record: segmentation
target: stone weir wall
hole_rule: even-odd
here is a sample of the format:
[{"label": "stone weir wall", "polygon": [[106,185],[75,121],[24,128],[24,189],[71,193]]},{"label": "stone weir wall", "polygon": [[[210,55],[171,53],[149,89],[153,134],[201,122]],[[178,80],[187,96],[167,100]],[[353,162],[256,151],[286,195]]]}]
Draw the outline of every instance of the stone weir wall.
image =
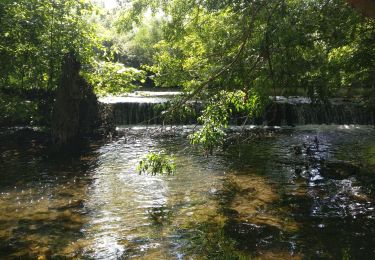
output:
[{"label": "stone weir wall", "polygon": [[[265,125],[292,125],[315,124],[350,124],[375,125],[375,113],[369,109],[362,103],[357,103],[342,99],[332,99],[325,103],[312,103],[308,98],[300,97],[277,97],[265,110],[261,116],[254,118],[247,118],[246,124]],[[102,99],[101,102],[112,109],[113,116],[113,120],[116,125],[134,125],[138,124],[142,125],[163,124],[193,124],[197,123],[197,119],[203,107],[202,103],[196,102],[191,104],[193,109],[191,113],[167,119],[163,117],[163,112],[168,106],[171,97],[161,96],[154,97],[150,96],[144,97],[130,97],[121,98]],[[230,120],[230,124],[235,125],[240,125],[244,123],[246,116],[239,114],[233,114]]]},{"label": "stone weir wall", "polygon": [[340,100],[332,100],[328,103],[323,104],[303,103],[283,103],[275,102],[268,107],[262,119],[263,123],[270,125],[293,125],[316,124],[348,124],[371,125],[375,124],[374,112],[369,109],[362,104],[347,102]]}]

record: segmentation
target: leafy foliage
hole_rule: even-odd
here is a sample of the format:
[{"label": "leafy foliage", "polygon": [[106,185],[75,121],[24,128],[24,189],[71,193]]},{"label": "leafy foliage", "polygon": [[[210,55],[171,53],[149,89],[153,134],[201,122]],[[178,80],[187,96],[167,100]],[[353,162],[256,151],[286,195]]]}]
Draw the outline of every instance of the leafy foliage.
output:
[{"label": "leafy foliage", "polygon": [[247,93],[243,91],[223,91],[211,98],[207,104],[203,113],[197,120],[204,125],[199,130],[192,134],[190,136],[191,143],[195,145],[201,145],[207,154],[212,154],[214,148],[223,145],[226,135],[225,130],[228,126],[228,122],[230,115],[234,112],[240,112],[248,117],[257,116],[262,110],[264,100],[263,102],[257,93],[253,91]]},{"label": "leafy foliage", "polygon": [[[199,121],[205,125],[192,139],[193,143],[207,143],[206,149],[211,150],[214,138],[222,139],[222,132],[228,124],[228,112],[241,111],[248,115],[257,114],[268,101],[269,96],[300,94],[323,100],[338,93],[350,96],[360,90],[368,97],[374,96],[375,72],[375,22],[361,16],[349,7],[345,0],[319,0],[315,1],[293,0],[250,1],[238,0],[217,1],[143,0],[119,1],[121,8],[109,11],[100,10],[90,0],[22,0],[18,1],[4,0],[0,3],[0,59],[7,62],[0,63],[0,89],[41,89],[54,90],[60,73],[60,66],[62,55],[73,48],[78,54],[84,68],[84,74],[99,94],[112,93],[116,94],[132,90],[147,80],[145,69],[156,85],[164,87],[181,87],[185,94],[182,99],[174,103],[177,108],[168,111],[176,111],[184,107],[191,100],[200,100],[206,108]],[[138,69],[127,68],[130,64]]]},{"label": "leafy foliage", "polygon": [[126,63],[129,63],[135,66],[140,67],[143,65],[148,65],[153,64],[153,57],[156,53],[155,54],[156,49],[153,46],[162,40],[163,34],[162,30],[163,22],[162,20],[154,17],[149,17],[144,19],[143,19],[142,23],[136,27],[129,33],[124,32],[128,37],[125,41],[119,42],[117,41],[114,46],[118,49],[122,49],[122,54],[130,60]]},{"label": "leafy foliage", "polygon": [[135,84],[137,82],[141,83],[145,81],[145,72],[134,68],[128,67],[121,63],[110,62],[102,61],[95,61],[94,66],[89,71],[84,73],[85,76],[92,85],[95,86],[96,93],[103,94],[103,95],[108,93],[115,94],[120,94],[125,92],[129,92],[139,87],[139,84]]},{"label": "leafy foliage", "polygon": [[174,174],[175,170],[175,165],[174,158],[170,156],[166,155],[165,151],[158,151],[160,152],[155,152],[149,153],[140,161],[138,166],[137,169],[139,173],[139,174],[146,173],[151,175],[155,175],[160,174],[170,175]]},{"label": "leafy foliage", "polygon": [[[145,80],[145,73],[136,69],[126,67],[123,63],[117,62],[112,54],[106,48],[108,37],[100,32],[107,30],[98,23],[98,17],[103,17],[103,11],[90,0],[23,0],[17,1],[5,0],[0,2],[0,60],[5,62],[0,62],[0,95],[11,94],[23,104],[32,103],[37,114],[33,118],[42,116],[47,117],[40,122],[49,122],[54,94],[61,72],[61,64],[63,56],[70,51],[74,51],[81,63],[84,75],[94,87],[98,94],[112,93],[116,94],[131,91]],[[20,106],[15,102],[0,102],[0,111],[7,111],[4,115],[8,118],[21,116]],[[31,95],[27,93],[47,93],[47,95]],[[21,122],[27,122],[27,120],[15,120]],[[30,111],[25,106],[25,111]]]},{"label": "leafy foliage", "polygon": [[203,145],[204,149],[211,153],[214,146],[220,145],[225,135],[223,130],[228,126],[228,114],[232,111],[242,111],[249,115],[256,114],[269,102],[269,96],[284,95],[308,95],[314,100],[323,100],[338,94],[351,95],[354,89],[373,89],[375,82],[375,65],[374,52],[375,22],[360,16],[344,0],[316,1],[293,0],[251,1],[236,0],[222,1],[213,0],[203,1],[154,1],[133,0],[121,16],[118,24],[125,30],[134,28],[141,24],[143,14],[152,10],[165,13],[162,39],[153,45],[155,49],[153,59],[146,68],[154,73],[154,81],[158,86],[167,87],[181,86],[185,93],[185,98],[176,102],[177,110],[190,100],[195,99],[202,100],[206,108],[199,120],[204,126],[191,136],[192,143]]},{"label": "leafy foliage", "polygon": [[[73,49],[86,69],[96,55],[96,50],[100,49],[100,41],[93,24],[89,23],[87,18],[94,14],[95,8],[89,0],[23,0],[17,1],[5,0],[0,2],[0,61],[0,95],[11,96],[8,102],[0,102],[0,109],[8,119],[2,122],[9,124],[48,123],[51,113],[52,103],[54,99],[54,91],[60,78],[62,57]],[[8,120],[12,117],[16,120]]]},{"label": "leafy foliage", "polygon": [[6,95],[0,95],[0,125],[32,125],[39,121],[39,117],[38,112],[38,108],[37,103],[21,99],[17,97]]},{"label": "leafy foliage", "polygon": [[6,0],[0,2],[0,60],[9,62],[2,62],[0,65],[0,87],[10,86],[24,89],[37,88],[45,88],[53,90],[56,87],[60,74],[61,61],[64,54],[71,50],[75,50],[79,55],[82,62],[88,64],[95,54],[94,50],[99,48],[99,42],[94,29],[93,25],[88,23],[85,18],[89,16],[94,10],[93,6],[89,1],[61,0],[30,0],[10,1]]}]

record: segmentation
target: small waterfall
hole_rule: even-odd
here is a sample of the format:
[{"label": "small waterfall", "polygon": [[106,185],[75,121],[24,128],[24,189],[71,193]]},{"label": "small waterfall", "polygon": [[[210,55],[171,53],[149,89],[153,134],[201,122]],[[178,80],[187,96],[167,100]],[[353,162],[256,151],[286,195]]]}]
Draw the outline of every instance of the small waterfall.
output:
[{"label": "small waterfall", "polygon": [[167,103],[157,103],[135,102],[128,102],[126,103],[117,103],[113,104],[114,118],[116,124],[120,125],[143,124],[160,124],[163,122],[162,117],[162,112],[165,108]]},{"label": "small waterfall", "polygon": [[192,111],[184,114],[177,114],[172,118],[167,117],[167,119],[163,114],[165,110],[167,110],[170,105],[170,102],[151,103],[143,102],[126,102],[122,103],[116,103],[112,104],[113,110],[113,114],[116,125],[132,125],[139,124],[144,125],[167,124],[179,124],[184,125],[197,123],[197,116],[202,109],[200,105],[196,104],[191,104],[192,108]]},{"label": "small waterfall", "polygon": [[262,119],[263,123],[270,125],[294,125],[317,124],[352,124],[371,125],[375,124],[374,111],[371,111],[361,104],[346,102],[331,102],[327,104],[322,104],[304,103],[300,104],[292,103],[280,103],[276,102],[269,106],[264,114]]},{"label": "small waterfall", "polygon": [[[332,99],[326,103],[312,103],[309,98],[299,97],[292,97],[288,98],[282,97],[277,97],[276,101],[272,102],[265,110],[262,116],[255,118],[248,118],[246,124],[264,125],[293,125],[316,124],[350,124],[375,125],[375,113],[366,108],[363,104],[342,100],[344,99]],[[170,105],[170,100],[173,96],[161,96],[159,92],[156,96],[149,95],[145,97],[135,97],[113,98],[101,101],[112,107],[115,125],[128,125],[141,124],[145,125],[160,124],[196,124],[198,116],[202,110],[202,103],[198,102],[193,102],[189,105],[193,108],[191,113],[178,115],[173,118],[164,118],[163,113]],[[230,124],[235,125],[240,125],[244,123],[245,116],[235,112],[230,119]]]}]

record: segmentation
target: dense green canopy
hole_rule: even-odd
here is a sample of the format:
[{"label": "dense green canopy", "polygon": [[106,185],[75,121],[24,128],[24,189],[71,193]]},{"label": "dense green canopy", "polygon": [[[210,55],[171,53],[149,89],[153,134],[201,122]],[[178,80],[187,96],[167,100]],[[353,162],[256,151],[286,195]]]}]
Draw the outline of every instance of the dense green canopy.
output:
[{"label": "dense green canopy", "polygon": [[[226,89],[243,88],[277,89],[280,94],[287,94],[299,88],[322,98],[335,94],[338,89],[368,88],[374,85],[374,21],[363,17],[355,11],[343,0],[316,1],[159,1],[131,1],[131,6],[120,19],[120,29],[129,29],[130,25],[137,26],[140,12],[152,9],[165,14],[163,26],[164,38],[154,46],[155,53],[151,70],[156,73],[156,82],[163,86],[182,86],[188,89],[199,87],[208,80],[219,89],[218,84]],[[210,79],[219,72],[220,76]]]},{"label": "dense green canopy", "polygon": [[0,2],[0,115],[0,124],[39,123],[45,123],[50,115],[54,93],[60,76],[62,56],[72,50],[77,54],[80,61],[83,65],[84,74],[95,87],[98,93],[105,92],[123,92],[134,88],[133,80],[142,80],[143,73],[135,69],[127,69],[121,64],[114,62],[105,56],[105,37],[100,34],[99,26],[95,18],[104,12],[90,1],[82,0],[23,0],[17,1],[5,0]]},{"label": "dense green canopy", "polygon": [[[68,50],[75,50],[84,66],[84,75],[94,86],[98,94],[123,93],[144,82],[146,73],[155,85],[165,87],[181,87],[185,94],[169,112],[177,112],[189,99],[198,98],[205,101],[206,109],[200,120],[207,126],[207,133],[218,132],[227,125],[228,116],[232,109],[244,111],[250,115],[258,112],[269,100],[270,95],[307,95],[316,100],[324,100],[331,96],[340,95],[352,96],[359,95],[369,97],[374,93],[375,71],[375,22],[352,9],[344,0],[255,0],[251,1],[237,0],[218,1],[214,0],[172,0],[145,0],[119,1],[119,8],[108,10],[101,9],[89,1],[64,0],[44,1],[15,1],[5,0],[0,3],[0,59],[4,61],[0,65],[0,89],[5,93],[17,89],[39,89],[53,91],[59,78],[61,58]],[[199,132],[196,137],[201,140],[211,138]]]},{"label": "dense green canopy", "polygon": [[298,0],[248,1],[235,0],[223,1],[210,0],[204,1],[140,1],[132,1],[120,18],[119,28],[125,30],[139,27],[141,14],[152,10],[164,13],[163,26],[163,39],[154,45],[154,54],[151,66],[146,62],[146,68],[155,74],[154,80],[157,85],[167,87],[182,86],[187,96],[179,102],[178,107],[188,99],[199,98],[206,101],[206,109],[200,119],[205,127],[193,136],[193,142],[205,143],[208,149],[223,135],[222,128],[226,126],[231,108],[244,111],[251,115],[269,101],[268,96],[277,95],[308,95],[314,100],[324,100],[331,96],[340,95],[352,96],[359,93],[373,93],[375,78],[375,21],[363,17],[342,0],[318,0],[314,1]]},{"label": "dense green canopy", "polygon": [[52,1],[42,0],[25,0],[17,1],[5,0],[0,3],[0,17],[1,21],[0,32],[0,59],[7,62],[1,62],[0,66],[1,76],[1,86],[17,87],[24,88],[46,88],[53,89],[59,77],[62,56],[70,50],[75,50],[79,55],[82,62],[89,63],[99,45],[93,25],[88,23],[84,18],[90,15],[94,7],[89,3],[84,1],[66,0],[56,0]]}]

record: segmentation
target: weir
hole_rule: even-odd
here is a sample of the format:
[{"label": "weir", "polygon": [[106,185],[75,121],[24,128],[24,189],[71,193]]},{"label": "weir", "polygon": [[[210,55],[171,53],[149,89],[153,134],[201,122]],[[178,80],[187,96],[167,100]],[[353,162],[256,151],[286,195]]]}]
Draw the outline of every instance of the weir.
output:
[{"label": "weir", "polygon": [[283,97],[278,97],[278,99],[267,108],[262,118],[262,123],[270,125],[294,125],[317,124],[349,124],[372,125],[375,123],[374,112],[361,103],[343,99],[341,98],[330,99],[325,103],[312,103],[308,98],[294,97],[287,98]]},{"label": "weir", "polygon": [[[241,125],[246,121],[247,124],[263,125],[293,125],[316,124],[350,124],[371,125],[375,125],[375,113],[368,108],[363,103],[341,98],[330,99],[325,103],[313,103],[309,98],[303,97],[286,97],[278,96],[275,101],[272,101],[266,108],[263,114],[259,117],[246,119],[246,115],[237,114],[233,114],[230,120],[230,124],[235,125]],[[163,124],[193,124],[197,122],[197,118],[202,110],[202,104],[198,102],[190,104],[193,106],[193,112],[182,117],[165,120],[163,113],[170,104],[170,100],[181,93],[177,92],[156,92],[140,91],[125,97],[108,97],[99,99],[101,102],[112,108],[114,121],[116,125],[129,125],[140,124],[144,125]]]}]

